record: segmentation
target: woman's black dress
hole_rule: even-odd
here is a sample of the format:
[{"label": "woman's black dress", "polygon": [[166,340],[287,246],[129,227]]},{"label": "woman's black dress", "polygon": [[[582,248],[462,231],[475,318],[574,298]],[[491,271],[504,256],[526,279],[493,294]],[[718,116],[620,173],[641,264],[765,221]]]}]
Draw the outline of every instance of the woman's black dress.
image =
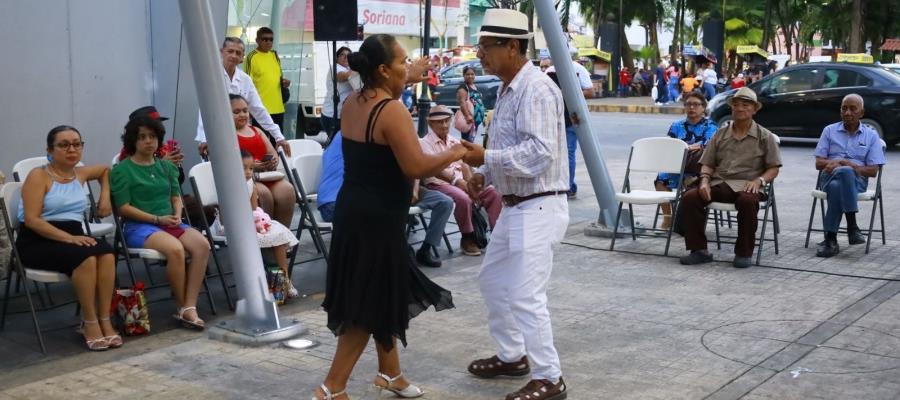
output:
[{"label": "woman's black dress", "polygon": [[406,346],[405,332],[411,319],[432,305],[438,311],[453,307],[451,293],[429,280],[411,261],[406,235],[406,226],[411,195],[411,182],[402,172],[389,146],[372,142],[372,131],[380,111],[391,100],[387,99],[375,105],[370,116],[364,144],[344,137],[342,148],[345,166],[344,180],[336,202],[325,298],[322,306],[328,313],[328,326],[337,336],[352,328],[360,328],[372,333],[376,341],[387,349],[392,348],[392,338],[396,337]]}]

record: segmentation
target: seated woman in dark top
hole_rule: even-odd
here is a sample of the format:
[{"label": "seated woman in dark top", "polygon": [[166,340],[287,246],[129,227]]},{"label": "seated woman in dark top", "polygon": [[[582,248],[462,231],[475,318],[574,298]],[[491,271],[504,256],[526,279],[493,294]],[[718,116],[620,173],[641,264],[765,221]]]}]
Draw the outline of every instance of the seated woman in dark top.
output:
[{"label": "seated woman in dark top", "polygon": [[99,351],[122,346],[123,340],[110,323],[110,307],[115,281],[115,260],[112,249],[107,242],[84,235],[82,224],[88,203],[83,186],[86,181],[95,180],[100,181],[101,189],[97,215],[104,217],[110,214],[109,167],[105,165],[87,166],[77,166],[81,160],[84,143],[78,130],[74,127],[62,125],[54,128],[46,135],[48,164],[42,168],[36,168],[29,173],[22,187],[22,199],[18,211],[18,219],[23,223],[16,244],[22,263],[29,268],[57,271],[70,277],[81,308],[82,316],[81,330],[88,350]]}]

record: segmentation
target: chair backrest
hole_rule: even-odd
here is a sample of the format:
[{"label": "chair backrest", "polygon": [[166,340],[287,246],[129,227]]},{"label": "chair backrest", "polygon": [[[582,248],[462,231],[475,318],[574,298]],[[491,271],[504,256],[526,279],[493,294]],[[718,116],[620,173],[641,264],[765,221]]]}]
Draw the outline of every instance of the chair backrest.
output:
[{"label": "chair backrest", "polygon": [[637,140],[632,145],[632,151],[629,162],[629,170],[636,172],[652,172],[681,173],[684,162],[684,157],[688,146],[683,140],[667,137],[652,137]]},{"label": "chair backrest", "polygon": [[117,165],[121,160],[120,159],[120,154],[121,153],[117,152],[112,159],[110,165],[113,166]]},{"label": "chair backrest", "polygon": [[287,141],[291,149],[292,158],[302,155],[311,154],[317,154],[321,155],[324,151],[321,144],[313,140],[309,139],[293,139]]},{"label": "chair backrest", "polygon": [[322,154],[305,154],[303,155],[295,156],[292,162],[292,167],[296,172],[299,179],[299,183],[303,185],[303,189],[307,195],[315,194],[317,193],[322,173]]},{"label": "chair backrest", "polygon": [[202,162],[192,167],[189,172],[189,177],[195,184],[195,195],[202,206],[213,205],[218,205],[217,191],[215,185],[212,168],[210,162]]},{"label": "chair backrest", "polygon": [[28,174],[32,170],[48,163],[48,159],[44,156],[39,157],[33,157],[22,160],[16,163],[13,168],[13,178],[15,182],[24,182]]},{"label": "chair backrest", "polygon": [[3,201],[5,215],[6,219],[9,223],[9,228],[14,230],[19,226],[18,216],[17,216],[19,204],[21,200],[21,189],[24,183],[18,182],[12,182],[3,185],[0,188],[0,197]]}]

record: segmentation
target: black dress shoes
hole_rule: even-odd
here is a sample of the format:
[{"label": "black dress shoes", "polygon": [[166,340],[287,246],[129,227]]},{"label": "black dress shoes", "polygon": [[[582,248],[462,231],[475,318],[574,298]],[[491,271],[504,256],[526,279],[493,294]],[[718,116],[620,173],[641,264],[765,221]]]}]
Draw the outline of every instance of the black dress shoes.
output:
[{"label": "black dress shoes", "polygon": [[863,234],[860,229],[856,228],[858,229],[853,229],[849,230],[848,235],[850,245],[855,245],[862,244],[866,243],[866,235]]},{"label": "black dress shoes", "polygon": [[828,238],[818,244],[816,256],[819,257],[829,258],[839,254],[840,250],[836,239]]},{"label": "black dress shoes", "polygon": [[418,264],[425,267],[435,268],[439,268],[442,264],[439,258],[435,257],[432,251],[432,247],[427,244],[423,244],[421,248],[416,252],[415,258]]}]

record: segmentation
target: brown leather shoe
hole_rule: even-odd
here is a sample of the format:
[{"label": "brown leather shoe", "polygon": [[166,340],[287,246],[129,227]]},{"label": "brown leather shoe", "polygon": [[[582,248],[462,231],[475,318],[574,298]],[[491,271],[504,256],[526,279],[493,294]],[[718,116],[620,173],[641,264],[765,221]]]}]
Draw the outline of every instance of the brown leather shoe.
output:
[{"label": "brown leather shoe", "polygon": [[504,376],[517,377],[527,375],[531,373],[530,367],[526,356],[523,356],[519,361],[510,363],[504,362],[497,356],[495,355],[487,359],[479,359],[470,363],[467,370],[474,375],[484,378],[491,378],[499,376]]},{"label": "brown leather shoe", "polygon": [[460,246],[462,251],[465,255],[474,256],[479,256],[482,254],[480,249],[471,237],[467,236],[463,236],[460,241]]},{"label": "brown leather shoe", "polygon": [[516,392],[511,393],[506,396],[506,400],[562,400],[567,398],[566,385],[560,376],[559,382],[555,384],[548,380],[531,380],[522,388]]}]

